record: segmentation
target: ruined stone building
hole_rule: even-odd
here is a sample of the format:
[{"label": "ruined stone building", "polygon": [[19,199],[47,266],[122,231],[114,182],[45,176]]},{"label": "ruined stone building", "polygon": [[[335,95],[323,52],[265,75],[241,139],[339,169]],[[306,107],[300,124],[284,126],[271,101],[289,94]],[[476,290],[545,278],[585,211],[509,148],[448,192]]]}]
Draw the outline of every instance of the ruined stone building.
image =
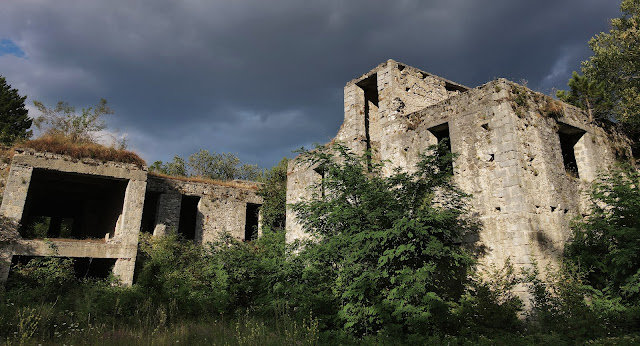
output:
[{"label": "ruined stone building", "polygon": [[[125,284],[130,285],[133,280],[140,231],[162,236],[171,229],[198,243],[213,241],[221,232],[227,232],[239,239],[245,240],[257,237],[259,212],[262,199],[257,193],[256,183],[240,181],[225,183],[209,181],[194,181],[148,174],[146,167],[116,162],[100,162],[90,159],[74,159],[68,156],[39,152],[29,149],[16,149],[12,160],[0,209],[0,214],[21,223],[21,237],[15,242],[0,245],[0,282],[7,279],[11,263],[37,256],[54,256],[75,258],[85,275],[91,271],[103,276],[111,270]],[[35,226],[41,228],[36,236],[30,233]]]},{"label": "ruined stone building", "polygon": [[[618,159],[631,156],[628,143],[622,138],[609,134],[592,123],[583,111],[503,79],[498,79],[475,88],[470,88],[399,63],[391,59],[362,76],[347,83],[344,89],[344,121],[334,140],[348,146],[356,153],[372,152],[373,160],[388,161],[382,174],[390,174],[395,166],[410,170],[428,148],[446,138],[450,140],[451,151],[459,155],[454,162],[454,180],[464,191],[473,195],[471,202],[472,210],[482,223],[478,241],[487,250],[480,263],[502,265],[508,257],[518,267],[529,267],[535,259],[542,267],[558,258],[570,233],[570,221],[577,215],[588,213],[588,205],[585,193],[600,171],[606,170]],[[320,174],[300,161],[293,160],[288,167],[287,204],[294,203],[313,196],[310,187],[322,179]],[[288,209],[286,239],[290,242],[306,236],[292,211]]]}]

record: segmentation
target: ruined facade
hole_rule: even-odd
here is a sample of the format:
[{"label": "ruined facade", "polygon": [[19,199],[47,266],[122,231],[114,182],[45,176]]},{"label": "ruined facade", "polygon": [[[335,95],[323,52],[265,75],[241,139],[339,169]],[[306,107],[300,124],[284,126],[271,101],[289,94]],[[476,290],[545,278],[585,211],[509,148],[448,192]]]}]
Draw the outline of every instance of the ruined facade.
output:
[{"label": "ruined facade", "polygon": [[239,239],[245,240],[257,237],[259,209],[263,199],[256,193],[256,183],[239,181],[228,183],[218,183],[210,181],[191,181],[148,174],[146,167],[114,162],[100,162],[89,159],[80,160],[61,155],[38,152],[28,149],[17,149],[13,157],[0,209],[0,214],[21,223],[21,236],[17,241],[0,245],[0,282],[7,279],[12,261],[39,256],[54,256],[75,258],[77,263],[83,263],[87,274],[91,269],[107,271],[111,269],[123,284],[130,285],[133,281],[140,231],[160,236],[173,230],[198,243],[213,241],[221,232],[227,232]]},{"label": "ruined facade", "polygon": [[[389,60],[361,77],[351,81],[344,87],[344,121],[334,140],[348,146],[357,154],[370,150],[375,161],[388,160],[382,174],[390,174],[395,167],[411,170],[428,147],[446,138],[450,140],[451,151],[458,154],[453,167],[455,183],[472,196],[472,210],[482,223],[482,230],[475,241],[487,250],[480,263],[502,265],[508,257],[516,267],[528,267],[536,260],[542,267],[557,260],[570,233],[570,222],[574,217],[588,212],[586,191],[599,172],[607,169],[618,159],[631,156],[628,143],[622,138],[610,134],[591,123],[583,111],[503,79],[499,79],[475,88],[469,88],[394,61]],[[292,160],[288,169],[287,203],[291,204],[312,197],[311,187],[321,179],[320,174],[300,161]],[[292,211],[287,211],[287,242],[307,237]]]}]

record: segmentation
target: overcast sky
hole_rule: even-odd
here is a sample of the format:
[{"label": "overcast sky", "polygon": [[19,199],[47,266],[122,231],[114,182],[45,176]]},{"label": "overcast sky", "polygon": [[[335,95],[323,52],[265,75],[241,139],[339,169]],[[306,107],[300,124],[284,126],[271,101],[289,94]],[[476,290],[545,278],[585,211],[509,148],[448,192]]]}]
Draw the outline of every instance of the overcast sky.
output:
[{"label": "overcast sky", "polygon": [[346,82],[361,75],[390,58],[474,88],[500,76],[517,82],[527,79],[529,88],[549,94],[553,88],[564,88],[569,77],[591,53],[586,42],[595,34],[609,29],[608,19],[620,16],[618,0],[332,0],[312,1],[290,0],[146,0],[78,1],[64,0],[3,0],[0,6],[0,75],[27,97],[31,116],[38,116],[32,105],[35,99],[51,106],[62,99],[80,108],[94,105],[104,96],[116,113],[108,118],[109,127],[127,134],[129,146],[150,164],[156,160],[170,161],[175,154],[185,157],[200,149],[237,154],[243,161],[269,168],[294,149],[328,141],[335,135],[343,119],[342,89]]}]

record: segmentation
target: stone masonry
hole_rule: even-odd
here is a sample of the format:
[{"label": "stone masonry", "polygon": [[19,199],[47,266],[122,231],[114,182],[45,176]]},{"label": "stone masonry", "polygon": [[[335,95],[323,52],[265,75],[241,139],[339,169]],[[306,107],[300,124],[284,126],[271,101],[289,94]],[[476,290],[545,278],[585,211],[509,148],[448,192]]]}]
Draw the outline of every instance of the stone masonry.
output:
[{"label": "stone masonry", "polygon": [[[625,139],[608,133],[588,121],[588,116],[578,109],[503,79],[498,79],[476,88],[469,88],[394,61],[389,60],[361,77],[351,81],[344,88],[344,121],[334,140],[348,146],[358,154],[370,149],[375,161],[387,160],[383,174],[390,174],[395,167],[411,170],[428,147],[447,137],[450,141],[452,152],[459,154],[454,163],[454,181],[465,191],[473,195],[471,202],[474,214],[478,216],[483,226],[476,242],[487,251],[480,259],[481,264],[502,266],[508,258],[515,266],[527,268],[535,261],[543,268],[558,258],[570,233],[570,219],[589,212],[585,193],[599,172],[606,170],[618,160],[631,157],[628,143]],[[313,168],[293,159],[288,168],[287,204],[311,198],[311,187],[322,178]],[[292,211],[287,210],[287,239],[289,243],[307,236]]]},{"label": "stone masonry", "polygon": [[[0,282],[7,279],[13,256],[29,257],[50,256],[91,259],[101,259],[111,261],[112,271],[124,285],[132,285],[138,246],[139,233],[146,231],[160,236],[169,231],[184,232],[185,238],[201,243],[212,241],[222,232],[227,232],[239,239],[258,236],[258,209],[263,199],[256,194],[257,184],[250,182],[238,182],[224,183],[209,181],[193,181],[150,175],[145,167],[115,162],[100,162],[89,159],[76,160],[66,156],[39,152],[28,149],[17,149],[13,157],[0,210],[1,215],[22,223],[21,233],[23,237],[26,226],[33,223],[34,218],[48,218],[47,238],[21,238],[11,243],[0,244]],[[62,222],[70,225],[71,233],[64,236],[57,234],[53,225],[58,223],[57,233]]]}]

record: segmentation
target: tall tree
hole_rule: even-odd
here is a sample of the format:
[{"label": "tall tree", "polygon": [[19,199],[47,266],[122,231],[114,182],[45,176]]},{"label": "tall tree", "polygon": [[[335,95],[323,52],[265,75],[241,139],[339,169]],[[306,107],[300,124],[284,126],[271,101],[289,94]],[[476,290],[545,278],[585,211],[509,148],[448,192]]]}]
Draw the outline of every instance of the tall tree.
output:
[{"label": "tall tree", "polygon": [[582,76],[575,72],[568,84],[572,88],[567,92],[561,91],[557,94],[561,99],[590,111],[596,120],[612,120],[616,122],[621,130],[630,137],[634,143],[634,155],[640,156],[640,0],[622,0],[621,7],[622,16],[611,20],[611,30],[607,33],[601,33],[592,38],[588,43],[594,55],[582,64]]},{"label": "tall tree", "polygon": [[18,140],[23,140],[29,138],[32,133],[29,129],[32,125],[32,121],[28,116],[28,111],[25,107],[26,96],[20,96],[17,89],[12,89],[3,76],[0,76],[0,143],[7,145],[11,144]]}]

